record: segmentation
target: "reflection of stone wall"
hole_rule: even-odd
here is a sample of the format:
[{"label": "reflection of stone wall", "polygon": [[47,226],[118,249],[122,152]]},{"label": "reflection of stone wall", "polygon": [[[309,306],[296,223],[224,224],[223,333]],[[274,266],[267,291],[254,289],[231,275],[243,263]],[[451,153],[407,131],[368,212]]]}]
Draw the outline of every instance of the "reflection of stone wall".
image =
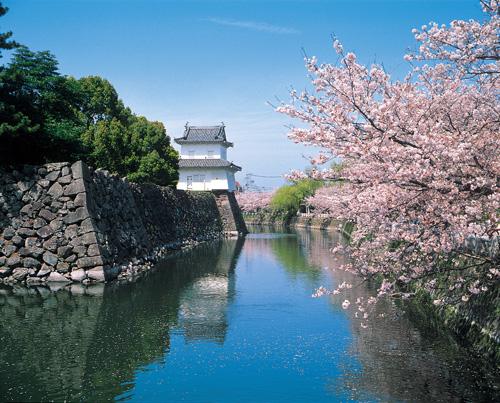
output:
[{"label": "reflection of stone wall", "polygon": [[30,401],[75,399],[82,390],[85,374],[85,363],[88,358],[89,347],[95,334],[95,330],[101,307],[104,286],[100,284],[85,288],[80,285],[72,285],[73,292],[66,291],[52,292],[46,287],[27,287],[0,288],[0,401]]},{"label": "reflection of stone wall", "polygon": [[[203,339],[220,342],[224,340],[228,326],[225,312],[234,292],[234,267],[245,239],[239,238],[202,244],[190,250],[180,251],[159,263],[155,269],[142,276],[139,281],[122,284],[97,284],[85,287],[79,283],[64,287],[51,282],[51,290],[45,286],[32,287],[0,285],[0,401],[110,401],[132,389],[136,372],[145,366],[160,360],[168,360],[171,328],[181,329],[187,341]],[[205,280],[214,279],[225,287],[222,293],[219,289],[211,289],[218,302],[199,312],[197,299],[190,299],[189,295],[197,296],[196,290]],[[186,321],[181,309],[188,309],[195,313]]]},{"label": "reflection of stone wall", "polygon": [[102,281],[114,278],[121,272],[123,277],[150,266],[141,264],[154,261],[171,249],[176,249],[184,242],[200,241],[220,237],[225,233],[242,233],[246,232],[234,195],[225,193],[216,195],[209,192],[186,192],[153,185],[136,185],[101,170],[91,171],[81,161],[71,165],[67,163],[47,164],[41,167],[25,166],[22,171],[0,171],[0,281],[6,283],[83,282]]}]

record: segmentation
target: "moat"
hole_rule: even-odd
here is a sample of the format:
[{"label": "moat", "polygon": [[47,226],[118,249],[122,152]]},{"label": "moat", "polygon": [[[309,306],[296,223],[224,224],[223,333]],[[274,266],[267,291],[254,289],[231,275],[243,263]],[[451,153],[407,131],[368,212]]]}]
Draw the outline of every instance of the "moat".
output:
[{"label": "moat", "polygon": [[[256,401],[310,402],[329,401],[500,401],[499,374],[495,368],[454,343],[449,335],[424,326],[419,319],[389,303],[379,305],[375,314],[368,319],[365,330],[353,311],[341,309],[342,297],[311,298],[315,289],[353,279],[336,269],[343,257],[331,255],[330,250],[339,240],[337,234],[303,230],[287,233],[270,231],[250,234],[244,239],[218,241],[200,245],[167,258],[152,272],[130,284],[99,284],[88,288],[75,284],[60,289],[40,287],[0,287],[0,401],[107,401],[111,400],[213,402]],[[369,295],[372,291],[363,285],[348,290],[350,299]]]}]

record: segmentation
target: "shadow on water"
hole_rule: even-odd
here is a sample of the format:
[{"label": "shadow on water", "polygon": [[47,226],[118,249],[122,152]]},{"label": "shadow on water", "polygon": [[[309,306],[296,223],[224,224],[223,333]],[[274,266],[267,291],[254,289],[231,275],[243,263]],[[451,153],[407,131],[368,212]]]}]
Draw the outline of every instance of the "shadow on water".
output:
[{"label": "shadow on water", "polygon": [[187,341],[201,339],[223,344],[227,327],[225,311],[234,294],[234,270],[244,239],[222,241],[201,245],[192,250],[183,252],[162,262],[154,273],[134,283],[86,288],[77,285],[53,293],[46,288],[0,288],[0,398],[8,401],[75,400],[97,401],[112,400],[129,389],[136,370],[145,365],[167,358],[172,327],[180,327],[185,334]]}]

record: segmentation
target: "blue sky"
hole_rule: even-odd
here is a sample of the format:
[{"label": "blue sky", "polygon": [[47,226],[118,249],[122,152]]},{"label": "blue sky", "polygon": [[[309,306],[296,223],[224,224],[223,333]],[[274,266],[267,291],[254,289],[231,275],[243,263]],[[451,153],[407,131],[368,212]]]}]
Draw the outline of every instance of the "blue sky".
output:
[{"label": "blue sky", "polygon": [[[362,62],[383,62],[386,69],[396,78],[404,75],[407,66],[402,57],[406,49],[415,46],[410,30],[431,21],[446,23],[454,19],[482,18],[478,0],[283,0],[184,1],[164,0],[2,0],[11,11],[0,20],[1,30],[12,29],[16,40],[35,50],[51,50],[59,60],[61,73],[74,76],[99,75],[108,79],[115,87],[124,101],[134,112],[164,123],[171,138],[180,136],[186,120],[193,124],[217,124],[222,121],[226,122],[228,136],[235,144],[228,157],[243,168],[237,179],[243,182],[245,173],[279,176],[293,169],[302,169],[308,164],[303,155],[314,155],[314,150],[291,143],[286,137],[288,119],[275,113],[266,101],[287,100],[290,87],[301,89],[309,85],[303,62],[302,47],[310,55],[315,55],[322,61],[334,62],[336,58],[331,45],[331,34],[337,35],[347,50],[355,51]],[[258,184],[268,187],[278,186],[283,180],[255,178]]]}]

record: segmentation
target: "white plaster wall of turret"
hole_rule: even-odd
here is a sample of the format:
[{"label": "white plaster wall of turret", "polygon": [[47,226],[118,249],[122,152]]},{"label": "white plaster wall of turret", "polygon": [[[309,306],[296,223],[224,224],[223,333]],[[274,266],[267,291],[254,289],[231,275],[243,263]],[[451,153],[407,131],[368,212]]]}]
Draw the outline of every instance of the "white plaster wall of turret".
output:
[{"label": "white plaster wall of turret", "polygon": [[205,143],[203,144],[194,144],[182,145],[180,155],[182,159],[205,159],[209,158],[218,159],[222,159],[227,160],[227,148],[221,144],[213,143]]}]

